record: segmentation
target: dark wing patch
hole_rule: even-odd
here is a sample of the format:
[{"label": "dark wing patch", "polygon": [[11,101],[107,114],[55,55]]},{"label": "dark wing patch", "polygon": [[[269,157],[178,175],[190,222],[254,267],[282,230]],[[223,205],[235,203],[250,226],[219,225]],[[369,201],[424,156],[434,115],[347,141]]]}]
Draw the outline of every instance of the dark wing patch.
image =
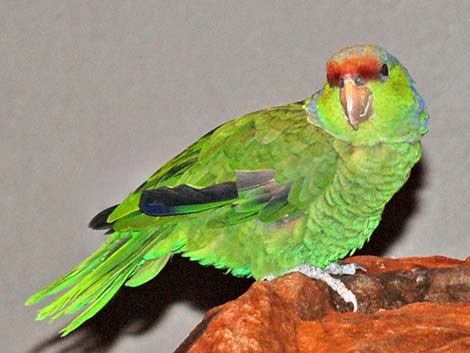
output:
[{"label": "dark wing patch", "polygon": [[228,223],[237,223],[258,214],[260,219],[265,222],[272,222],[289,214],[294,208],[288,204],[288,197],[291,187],[291,183],[284,185],[276,181],[274,170],[261,170],[259,171],[237,171],[235,182],[226,182],[199,189],[188,185],[181,185],[171,188],[166,186],[151,190],[144,190],[139,201],[139,209],[145,214],[151,216],[167,216],[194,213],[231,204],[230,211],[226,215]]},{"label": "dark wing patch", "polygon": [[139,205],[140,210],[145,214],[152,216],[164,216],[199,212],[206,209],[211,208],[227,201],[237,199],[238,195],[237,187],[235,182],[227,182],[199,189],[186,185],[181,185],[174,188],[164,187],[153,190],[143,190]]},{"label": "dark wing patch", "polygon": [[112,227],[112,224],[108,223],[107,220],[108,217],[114,210],[118,205],[115,205],[105,209],[97,214],[89,223],[89,227],[96,230],[107,229]]},{"label": "dark wing patch", "polygon": [[236,179],[237,189],[240,191],[251,189],[264,185],[270,184],[276,181],[274,180],[275,176],[275,172],[271,170],[262,170],[257,172],[249,171],[237,171],[236,175]]},{"label": "dark wing patch", "polygon": [[292,184],[290,183],[283,187],[280,191],[273,195],[269,200],[266,206],[260,211],[259,215],[259,219],[264,222],[268,223],[282,218],[291,213],[294,209],[288,202],[288,196],[291,189]]}]

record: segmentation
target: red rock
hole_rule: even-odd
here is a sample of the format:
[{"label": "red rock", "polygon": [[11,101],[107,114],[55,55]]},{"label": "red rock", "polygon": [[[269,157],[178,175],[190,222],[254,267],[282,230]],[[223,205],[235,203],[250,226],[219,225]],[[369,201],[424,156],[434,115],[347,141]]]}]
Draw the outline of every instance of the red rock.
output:
[{"label": "red rock", "polygon": [[417,303],[408,305],[396,310],[381,310],[372,314],[330,312],[318,321],[306,322],[298,328],[298,352],[307,353],[324,353],[331,352],[354,353],[365,352],[369,353],[382,352],[407,353],[412,352],[470,352],[470,305],[455,304]]},{"label": "red rock", "polygon": [[331,310],[330,304],[322,299],[327,295],[327,286],[317,286],[315,282],[300,274],[294,274],[284,277],[282,281],[277,280],[270,282],[255,282],[247,292],[236,300],[210,310],[206,315],[204,321],[195,328],[188,339],[178,348],[177,352],[264,352],[267,346],[274,352],[296,353],[297,328],[301,325],[302,320],[312,320],[316,318],[313,314],[324,314],[327,310]]},{"label": "red rock", "polygon": [[291,274],[270,282],[255,282],[248,291],[237,299],[210,310],[202,321],[176,351],[180,353],[225,352],[281,352],[290,353],[365,352],[369,353],[380,352],[470,352],[470,258],[464,261],[440,257],[390,259],[368,256],[349,258],[347,262],[359,263],[367,267],[367,272],[343,278],[344,283],[356,294],[359,304],[359,313],[339,312],[348,310],[348,306],[322,282],[311,280],[300,274]]},{"label": "red rock", "polygon": [[470,256],[465,260],[454,259],[442,256],[418,257],[388,258],[373,256],[355,256],[343,260],[344,263],[358,263],[364,265],[367,269],[367,274],[377,274],[389,272],[406,271],[410,271],[416,268],[445,268],[462,266],[466,264],[470,266]]}]

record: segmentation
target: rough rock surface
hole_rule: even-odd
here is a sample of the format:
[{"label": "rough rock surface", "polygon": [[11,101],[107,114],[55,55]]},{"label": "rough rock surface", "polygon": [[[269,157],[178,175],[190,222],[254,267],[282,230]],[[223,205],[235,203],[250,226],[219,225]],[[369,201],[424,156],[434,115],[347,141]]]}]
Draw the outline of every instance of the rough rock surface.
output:
[{"label": "rough rock surface", "polygon": [[346,304],[322,282],[312,280],[300,274],[290,274],[270,282],[255,282],[248,291],[237,299],[210,310],[202,321],[176,351],[177,353],[234,352],[240,353],[251,352],[315,353],[342,352],[348,353],[403,352],[470,352],[470,257],[465,261],[439,257],[390,259],[370,256],[351,257],[347,261],[361,264],[367,268],[367,272],[343,278],[344,283],[356,294],[359,305],[358,313],[350,312],[351,308]]}]

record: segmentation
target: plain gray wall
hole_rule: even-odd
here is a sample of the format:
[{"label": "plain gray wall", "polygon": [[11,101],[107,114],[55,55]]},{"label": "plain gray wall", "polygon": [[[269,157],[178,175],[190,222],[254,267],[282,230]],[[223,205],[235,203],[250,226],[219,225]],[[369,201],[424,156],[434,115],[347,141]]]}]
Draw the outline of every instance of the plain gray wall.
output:
[{"label": "plain gray wall", "polygon": [[[402,194],[388,216],[388,225],[382,233],[400,233],[387,248],[386,255],[400,256],[436,254],[464,258],[470,254],[469,219],[470,173],[470,1],[161,1],[0,1],[0,177],[1,272],[1,350],[5,352],[77,352],[98,339],[99,351],[122,352],[171,352],[201,318],[205,306],[195,303],[192,292],[199,293],[196,285],[168,303],[164,298],[185,286],[193,267],[180,278],[178,266],[153,282],[160,281],[154,294],[130,289],[113,306],[113,312],[100,321],[105,332],[94,335],[85,329],[65,340],[56,340],[54,333],[68,321],[63,319],[52,325],[34,322],[35,308],[23,308],[25,298],[60,275],[100,246],[105,236],[87,229],[87,222],[100,209],[118,202],[162,164],[200,136],[219,124],[244,113],[305,98],[322,86],[325,77],[324,66],[328,57],[341,47],[364,42],[378,43],[398,57],[409,69],[431,111],[430,132],[424,139],[424,160],[408,192]],[[141,334],[135,333],[137,322],[118,324],[128,314],[118,311],[135,296],[145,301],[133,304],[143,313],[150,301],[163,302],[155,319],[142,318],[150,327]],[[225,287],[223,276],[209,271],[201,285],[207,287],[212,275]]]}]

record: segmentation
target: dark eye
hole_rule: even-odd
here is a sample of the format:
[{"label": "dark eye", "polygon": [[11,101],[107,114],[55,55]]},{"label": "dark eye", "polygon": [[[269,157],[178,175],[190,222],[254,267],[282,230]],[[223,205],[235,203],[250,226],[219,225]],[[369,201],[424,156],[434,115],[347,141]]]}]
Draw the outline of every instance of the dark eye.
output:
[{"label": "dark eye", "polygon": [[341,77],[339,80],[338,86],[340,87],[338,88],[343,88],[344,86],[344,79]]},{"label": "dark eye", "polygon": [[386,78],[389,76],[389,72],[387,64],[383,64],[381,68],[380,73],[381,78],[385,79]]},{"label": "dark eye", "polygon": [[365,84],[365,81],[362,75],[358,74],[354,77],[354,82],[356,86],[361,86]]}]

